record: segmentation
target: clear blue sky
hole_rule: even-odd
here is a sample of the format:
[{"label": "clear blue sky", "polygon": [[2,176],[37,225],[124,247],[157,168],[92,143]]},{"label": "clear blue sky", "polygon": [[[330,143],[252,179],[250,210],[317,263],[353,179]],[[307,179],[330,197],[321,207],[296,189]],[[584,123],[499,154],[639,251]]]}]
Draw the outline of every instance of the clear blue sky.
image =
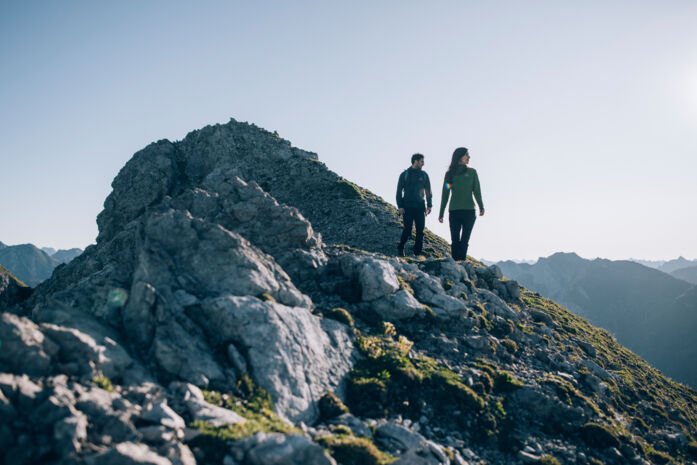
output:
[{"label": "clear blue sky", "polygon": [[[56,248],[85,247],[96,238],[96,217],[119,169],[138,150],[158,138],[181,139],[191,130],[234,117],[278,132],[298,147],[317,152],[330,169],[393,202],[397,178],[414,152],[424,153],[439,205],[441,180],[454,147],[467,146],[480,176],[487,213],[475,225],[469,253],[483,259],[534,258],[558,251],[574,251],[585,257],[664,259],[697,254],[697,5],[694,1],[548,1],[206,2],[141,1],[109,2],[0,2],[0,240],[8,245],[27,242]],[[447,224],[439,225],[433,214],[426,224],[447,239]]]}]

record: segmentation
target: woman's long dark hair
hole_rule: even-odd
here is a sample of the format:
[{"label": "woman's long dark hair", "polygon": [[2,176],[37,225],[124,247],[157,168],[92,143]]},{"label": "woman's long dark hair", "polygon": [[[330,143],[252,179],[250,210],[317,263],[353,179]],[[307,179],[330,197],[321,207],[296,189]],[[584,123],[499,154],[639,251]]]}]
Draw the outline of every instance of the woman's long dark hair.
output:
[{"label": "woman's long dark hair", "polygon": [[[464,156],[468,155],[468,149],[464,147],[460,147],[455,149],[453,153],[450,165],[445,175],[445,182],[450,183],[455,172],[459,165],[460,161]],[[465,172],[467,168],[465,165]]]}]

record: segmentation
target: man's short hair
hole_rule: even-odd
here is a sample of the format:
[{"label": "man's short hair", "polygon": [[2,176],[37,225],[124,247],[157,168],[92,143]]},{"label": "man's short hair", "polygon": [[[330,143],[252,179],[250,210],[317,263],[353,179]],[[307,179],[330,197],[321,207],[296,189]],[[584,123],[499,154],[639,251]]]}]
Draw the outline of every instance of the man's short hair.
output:
[{"label": "man's short hair", "polygon": [[412,165],[415,161],[420,160],[424,158],[424,155],[419,153],[416,153],[412,155],[411,160]]}]

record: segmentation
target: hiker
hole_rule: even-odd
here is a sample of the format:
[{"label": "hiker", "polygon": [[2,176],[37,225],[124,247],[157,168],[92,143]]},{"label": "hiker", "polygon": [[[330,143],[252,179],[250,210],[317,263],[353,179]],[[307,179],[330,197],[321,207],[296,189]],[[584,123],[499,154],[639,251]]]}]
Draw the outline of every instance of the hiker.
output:
[{"label": "hiker", "polygon": [[442,197],[438,222],[443,223],[444,210],[450,198],[449,213],[449,222],[452,243],[451,253],[454,260],[466,260],[470,236],[476,219],[474,197],[479,208],[479,215],[483,216],[485,212],[482,199],[479,180],[476,170],[468,166],[470,156],[467,148],[461,147],[456,149],[453,153],[450,165],[445,175],[442,193]]},{"label": "hiker", "polygon": [[[404,226],[398,248],[398,256],[405,257],[404,247],[411,234],[413,222],[417,226],[413,251],[415,255],[421,255],[423,247],[423,235],[425,224],[425,216],[431,213],[432,205],[432,195],[430,181],[426,172],[422,169],[424,165],[424,155],[417,153],[411,156],[411,167],[402,172],[399,177],[396,197],[399,214],[403,216],[403,222]],[[427,204],[423,201],[425,197]]]}]

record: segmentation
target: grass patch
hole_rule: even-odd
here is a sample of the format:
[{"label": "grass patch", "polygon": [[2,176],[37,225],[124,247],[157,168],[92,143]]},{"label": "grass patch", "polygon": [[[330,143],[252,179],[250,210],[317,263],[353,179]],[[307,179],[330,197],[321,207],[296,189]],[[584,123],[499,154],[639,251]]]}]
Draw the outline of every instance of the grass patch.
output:
[{"label": "grass patch", "polygon": [[115,392],[114,388],[109,378],[108,378],[104,376],[96,376],[98,377],[94,377],[92,381],[99,387],[104,390],[108,392]]},{"label": "grass patch", "polygon": [[557,460],[554,456],[548,455],[543,455],[538,462],[539,464],[544,465],[561,465],[558,459]]},{"label": "grass patch", "polygon": [[337,434],[317,437],[316,442],[327,449],[336,460],[343,465],[386,465],[396,460],[396,458],[379,450],[372,441],[365,438],[357,438],[351,434]]},{"label": "grass patch", "polygon": [[197,420],[188,425],[202,433],[191,441],[191,446],[201,448],[205,455],[206,462],[213,463],[220,463],[229,450],[228,442],[251,436],[259,432],[276,432],[286,434],[304,434],[300,430],[286,423],[275,414],[270,396],[261,388],[255,385],[248,376],[244,376],[238,383],[236,395],[222,394],[216,391],[202,390],[205,400],[210,403],[234,411],[244,418],[246,422],[233,425],[214,426],[207,422]]},{"label": "grass patch", "polygon": [[586,423],[581,429],[581,434],[584,440],[592,447],[606,448],[611,447],[619,447],[620,442],[616,434],[611,429],[611,428],[605,425],[597,423]]},{"label": "grass patch", "polygon": [[[392,413],[400,413],[410,417],[418,418],[424,405],[428,405],[446,418],[457,408],[477,415],[485,411],[485,401],[470,388],[464,384],[458,375],[429,357],[421,356],[411,360],[406,356],[406,338],[400,337],[395,342],[391,336],[380,336],[358,336],[358,346],[364,356],[355,366],[349,377],[347,402],[352,412],[360,416],[377,417]],[[409,340],[408,348],[412,347]]]},{"label": "grass patch", "polygon": [[497,373],[493,379],[493,387],[495,392],[500,393],[506,393],[511,392],[520,388],[524,386],[524,383],[520,381],[515,378],[508,372],[502,370]]},{"label": "grass patch", "polygon": [[343,308],[337,307],[327,312],[325,316],[345,324],[351,327],[355,326],[354,325],[354,321],[351,315],[347,310]]}]

